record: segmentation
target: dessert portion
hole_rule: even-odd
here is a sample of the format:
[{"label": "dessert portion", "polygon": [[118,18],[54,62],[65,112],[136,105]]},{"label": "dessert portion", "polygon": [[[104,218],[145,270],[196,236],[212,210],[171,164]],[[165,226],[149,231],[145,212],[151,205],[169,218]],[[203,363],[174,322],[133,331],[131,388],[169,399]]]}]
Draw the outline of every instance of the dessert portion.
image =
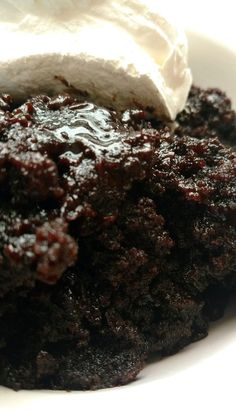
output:
[{"label": "dessert portion", "polygon": [[17,106],[9,95],[2,95],[0,102],[0,254],[0,383],[12,388],[93,389],[122,385],[133,380],[144,365],[149,354],[155,351],[162,356],[173,354],[188,344],[206,336],[210,321],[222,316],[230,294],[235,287],[236,253],[236,153],[226,143],[236,144],[236,116],[226,96],[217,89],[205,90],[193,87],[185,108],[178,116],[174,125],[175,133],[154,115],[142,110],[119,112],[67,94],[53,97],[39,95]]},{"label": "dessert portion", "polygon": [[[53,95],[58,94],[67,88],[71,88],[98,104],[121,110],[129,108],[150,108],[159,116],[174,120],[176,116],[184,107],[192,81],[191,73],[187,60],[187,41],[184,33],[163,16],[153,1],[143,0],[100,0],[36,0],[2,0],[0,14],[0,36],[8,42],[3,44],[0,51],[0,90],[12,94],[16,100],[24,100],[33,95],[45,93]],[[64,79],[66,86],[59,81]]]},{"label": "dessert portion", "polygon": [[0,99],[0,384],[16,389],[95,389],[125,384],[133,380],[144,366],[149,354],[155,352],[162,356],[173,354],[188,344],[206,336],[210,321],[222,316],[230,294],[235,287],[236,255],[236,116],[227,97],[219,89],[190,88],[192,79],[187,60],[187,45],[185,35],[164,18],[153,2],[138,0],[97,1],[57,0],[3,0],[0,12],[0,34],[4,40],[0,53],[0,91],[4,92]]},{"label": "dessert portion", "polygon": [[174,128],[177,135],[188,135],[199,138],[206,138],[217,137],[226,145],[236,146],[236,123],[235,112],[232,108],[230,99],[226,95],[226,94],[219,89],[208,89],[204,90],[194,86],[191,89],[184,111],[179,114],[176,121],[178,126]]}]

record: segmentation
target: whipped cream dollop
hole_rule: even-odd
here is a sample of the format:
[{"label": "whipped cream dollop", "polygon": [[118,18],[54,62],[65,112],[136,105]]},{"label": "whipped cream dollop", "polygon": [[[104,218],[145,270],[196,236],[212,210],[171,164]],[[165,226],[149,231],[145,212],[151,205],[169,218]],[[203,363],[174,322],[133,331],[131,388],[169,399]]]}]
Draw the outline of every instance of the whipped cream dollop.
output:
[{"label": "whipped cream dollop", "polygon": [[38,93],[56,94],[66,89],[66,84],[86,94],[99,104],[122,110],[128,108],[152,108],[157,115],[174,120],[178,112],[183,109],[192,81],[191,73],[187,60],[187,41],[184,33],[163,17],[154,1],[145,0],[1,0],[0,15],[0,35],[1,39],[0,56],[0,90],[10,93],[19,100]]}]

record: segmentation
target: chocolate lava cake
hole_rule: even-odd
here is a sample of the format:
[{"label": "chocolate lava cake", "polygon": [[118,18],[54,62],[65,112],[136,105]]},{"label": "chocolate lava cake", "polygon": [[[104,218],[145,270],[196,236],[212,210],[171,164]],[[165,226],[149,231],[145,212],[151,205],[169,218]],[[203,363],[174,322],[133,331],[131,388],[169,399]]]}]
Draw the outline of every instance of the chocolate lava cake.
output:
[{"label": "chocolate lava cake", "polygon": [[162,356],[173,354],[188,344],[206,336],[210,321],[220,318],[236,283],[236,155],[234,151],[236,140],[236,116],[227,97],[217,89],[202,90],[193,86],[184,111],[178,116],[173,129],[164,125],[145,111],[127,111],[121,114],[66,94],[56,97],[38,96],[18,106],[10,96],[2,94],[0,102],[0,384],[16,389],[95,389],[125,384],[134,379],[143,367],[149,354],[155,352]]}]

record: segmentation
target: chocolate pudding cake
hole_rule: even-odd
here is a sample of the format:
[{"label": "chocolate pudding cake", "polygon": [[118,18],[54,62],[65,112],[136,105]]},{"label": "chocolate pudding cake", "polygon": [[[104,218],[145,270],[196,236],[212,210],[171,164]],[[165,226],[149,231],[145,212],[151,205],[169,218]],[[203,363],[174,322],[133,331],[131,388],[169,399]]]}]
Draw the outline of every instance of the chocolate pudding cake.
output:
[{"label": "chocolate pudding cake", "polygon": [[229,297],[235,287],[236,255],[236,155],[234,149],[236,141],[236,116],[229,99],[218,89],[203,90],[193,86],[187,104],[172,126],[159,121],[148,111],[129,111],[119,113],[67,94],[54,97],[37,96],[21,104],[15,102],[9,95],[3,94],[0,100],[0,333],[0,384],[16,389],[95,389],[126,384],[134,379],[144,366],[149,354],[155,352],[162,356],[174,354],[188,344],[207,336],[209,322],[222,316]]}]

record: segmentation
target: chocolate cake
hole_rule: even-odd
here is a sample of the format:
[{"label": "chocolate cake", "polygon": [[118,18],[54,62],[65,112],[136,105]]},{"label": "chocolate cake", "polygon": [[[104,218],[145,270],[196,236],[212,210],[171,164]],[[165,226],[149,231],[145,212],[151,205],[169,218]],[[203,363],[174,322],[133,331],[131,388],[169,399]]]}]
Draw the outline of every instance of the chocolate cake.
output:
[{"label": "chocolate cake", "polygon": [[203,90],[193,87],[184,111],[179,115],[174,126],[175,132],[145,111],[127,111],[121,114],[69,95],[53,97],[39,96],[17,105],[9,95],[2,95],[0,101],[0,378],[0,384],[16,389],[95,389],[125,384],[134,379],[143,367],[149,354],[156,351],[161,356],[173,354],[188,344],[207,336],[209,322],[222,316],[230,294],[236,286],[236,156],[234,149],[236,138],[236,116],[227,97],[217,89]]}]

